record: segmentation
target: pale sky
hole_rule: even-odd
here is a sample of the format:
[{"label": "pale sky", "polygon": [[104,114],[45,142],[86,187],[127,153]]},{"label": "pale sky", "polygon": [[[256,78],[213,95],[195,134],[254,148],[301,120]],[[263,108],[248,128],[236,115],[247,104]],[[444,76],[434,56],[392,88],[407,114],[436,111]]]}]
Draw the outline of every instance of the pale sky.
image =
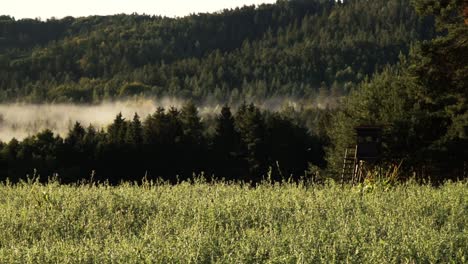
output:
[{"label": "pale sky", "polygon": [[184,16],[191,13],[208,12],[214,12],[219,11],[225,8],[233,8],[238,6],[268,3],[275,3],[277,0],[0,0],[0,15],[10,15],[17,19],[26,18],[35,18],[39,17],[44,20],[53,16],[57,18],[62,18],[66,16],[72,16],[76,17],[94,15],[109,15],[123,13],[129,14],[135,12],[140,14],[159,15],[163,15],[172,17],[177,16]]}]

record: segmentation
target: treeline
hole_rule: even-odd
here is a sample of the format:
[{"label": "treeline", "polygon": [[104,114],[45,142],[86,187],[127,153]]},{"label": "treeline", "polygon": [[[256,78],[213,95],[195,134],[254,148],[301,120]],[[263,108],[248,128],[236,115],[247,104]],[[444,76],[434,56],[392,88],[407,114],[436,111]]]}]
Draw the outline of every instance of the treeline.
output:
[{"label": "treeline", "polygon": [[0,181],[8,178],[13,181],[39,175],[45,180],[49,177],[55,175],[64,183],[77,181],[82,179],[105,180],[115,183],[122,181],[138,181],[144,179],[162,179],[174,182],[189,179],[195,174],[203,174],[208,178],[231,180],[241,180],[255,183],[267,178],[274,181],[290,179],[296,180],[305,175],[309,166],[324,167],[323,142],[318,135],[311,133],[286,113],[272,113],[262,111],[253,105],[242,104],[233,116],[229,107],[223,107],[219,115],[211,121],[203,121],[193,103],[188,103],[179,110],[175,108],[166,109],[160,108],[154,113],[143,120],[136,114],[132,120],[125,120],[120,113],[106,130],[99,130],[91,126],[84,128],[80,123],[76,123],[64,139],[48,130],[27,138],[20,142],[14,139],[7,143],[0,143]]},{"label": "treeline", "polygon": [[[468,88],[468,22],[466,0],[412,0],[421,17],[416,16],[407,0],[373,1],[357,0],[343,1],[280,1],[275,5],[264,5],[258,8],[248,7],[210,15],[201,14],[179,19],[138,16],[97,17],[76,19],[68,18],[55,23],[71,23],[57,39],[31,48],[33,42],[2,49],[0,84],[3,100],[15,98],[33,101],[79,101],[88,102],[123,96],[168,94],[197,99],[211,96],[223,101],[248,102],[250,98],[280,95],[319,98],[348,92],[347,87],[354,87],[332,112],[310,114],[307,110],[288,114],[263,112],[253,105],[242,105],[234,115],[225,107],[212,126],[200,118],[194,105],[190,103],[181,109],[161,109],[143,121],[138,118],[128,122],[119,115],[106,132],[77,124],[64,140],[47,131],[20,142],[14,140],[1,146],[2,177],[22,177],[36,168],[41,175],[59,174],[66,183],[92,174],[95,179],[127,180],[143,178],[186,179],[194,172],[216,177],[257,181],[267,176],[277,179],[300,177],[309,166],[314,171],[326,167],[327,176],[340,175],[345,147],[356,143],[354,127],[360,125],[374,125],[383,127],[381,166],[403,163],[404,176],[438,181],[468,178]],[[414,43],[408,51],[411,41],[434,36],[431,40]],[[167,38],[173,40],[174,45],[165,45]],[[18,23],[8,18],[10,26]],[[370,171],[371,178],[377,171]],[[41,25],[49,23],[35,21]]]},{"label": "treeline", "polygon": [[290,0],[257,7],[247,6],[214,14],[198,14],[176,19],[163,17],[142,15],[120,15],[101,17],[50,19],[44,21],[29,19],[17,20],[8,16],[0,16],[0,101],[21,100],[31,102],[97,102],[102,100],[135,95],[154,96],[168,95],[195,100],[212,98],[218,101],[235,103],[245,100],[279,96],[322,98],[330,96],[337,97],[348,93],[359,82],[379,71],[386,65],[396,63],[400,53],[407,54],[411,43],[423,39],[431,39],[435,35],[432,19],[417,16],[408,0],[351,0],[345,1],[323,0]]},{"label": "treeline", "polygon": [[403,162],[403,170],[419,179],[431,179],[437,181],[448,179],[463,179],[468,177],[468,63],[468,3],[462,0],[422,0],[414,2],[416,8],[423,15],[435,16],[438,31],[442,34],[433,40],[420,43],[414,46],[408,57],[402,57],[397,65],[386,68],[383,72],[364,82],[346,98],[332,118],[328,128],[330,141],[327,152],[327,159],[330,170],[338,171],[343,167],[342,154],[346,146],[355,142],[353,127],[361,124],[383,126],[383,161],[397,163]]}]

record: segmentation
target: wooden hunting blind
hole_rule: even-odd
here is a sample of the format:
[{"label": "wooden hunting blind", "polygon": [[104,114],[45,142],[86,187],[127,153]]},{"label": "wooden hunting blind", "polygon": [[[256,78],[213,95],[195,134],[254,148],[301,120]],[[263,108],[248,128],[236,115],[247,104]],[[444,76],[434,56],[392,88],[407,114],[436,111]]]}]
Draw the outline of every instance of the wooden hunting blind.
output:
[{"label": "wooden hunting blind", "polygon": [[377,161],[380,155],[381,149],[382,128],[375,126],[360,126],[355,128],[357,140],[357,152],[356,157],[358,160],[362,160],[368,162],[373,162]]},{"label": "wooden hunting blind", "polygon": [[345,151],[342,175],[342,180],[349,179],[354,183],[363,179],[362,171],[364,164],[372,164],[378,161],[380,157],[382,140],[382,127],[376,126],[362,125],[354,128],[356,133],[356,145],[348,146]]}]

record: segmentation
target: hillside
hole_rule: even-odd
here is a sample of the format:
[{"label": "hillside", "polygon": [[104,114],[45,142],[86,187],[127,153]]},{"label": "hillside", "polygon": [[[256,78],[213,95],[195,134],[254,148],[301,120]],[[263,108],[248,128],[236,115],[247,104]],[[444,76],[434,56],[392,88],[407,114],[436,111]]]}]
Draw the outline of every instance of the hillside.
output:
[{"label": "hillside", "polygon": [[[145,116],[116,116],[111,125],[103,129],[87,123],[69,123],[68,133],[56,134],[53,125],[57,118],[44,119],[49,129],[22,139],[0,144],[0,179],[21,180],[28,174],[59,175],[62,182],[74,182],[93,175],[94,179],[117,183],[122,180],[139,180],[144,176],[153,179],[161,178],[175,182],[193,177],[193,173],[204,173],[218,179],[244,180],[258,184],[267,174],[274,181],[321,175],[337,179],[343,170],[343,157],[346,147],[356,144],[355,126],[370,125],[382,128],[380,161],[367,175],[402,164],[402,170],[407,172],[402,179],[414,178],[438,182],[467,178],[468,137],[467,84],[468,28],[465,23],[465,3],[461,0],[413,0],[414,12],[409,0],[375,1],[356,0],[340,2],[318,1],[279,1],[275,4],[229,10],[213,14],[200,14],[178,19],[133,15],[118,15],[110,17],[69,18],[45,21],[23,20],[17,21],[10,17],[2,17],[2,66],[0,82],[1,101],[25,101],[31,104],[9,104],[18,107],[43,103],[72,102],[89,103],[143,96],[152,101],[156,97],[176,97],[176,101],[185,102],[180,109],[169,106],[157,109],[153,114]],[[279,112],[259,107],[256,98],[272,102],[292,101],[294,105]],[[214,107],[208,119],[199,109],[208,101],[228,104],[222,108]],[[15,130],[6,106],[7,115],[0,120],[6,129]],[[331,98],[341,98],[335,108],[326,107]],[[324,109],[314,107],[321,101]]]},{"label": "hillside", "polygon": [[210,14],[196,14],[178,19],[155,16],[135,15],[96,16],[76,18],[50,19],[46,21],[28,19],[18,20],[8,16],[0,16],[0,101],[55,102],[94,102],[136,95],[157,96],[165,95],[195,99],[214,99],[218,101],[231,102],[270,97],[317,98],[347,94],[357,83],[381,70],[384,65],[397,63],[400,52],[406,55],[412,42],[434,37],[433,19],[417,17],[408,0],[350,0],[343,3],[327,0],[292,0],[278,2],[272,5],[251,6]]}]

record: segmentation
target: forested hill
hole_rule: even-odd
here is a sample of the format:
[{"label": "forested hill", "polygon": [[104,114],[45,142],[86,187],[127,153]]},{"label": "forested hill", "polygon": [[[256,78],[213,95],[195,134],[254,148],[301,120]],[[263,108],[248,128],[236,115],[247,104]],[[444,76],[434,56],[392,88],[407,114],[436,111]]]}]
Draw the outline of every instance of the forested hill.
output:
[{"label": "forested hill", "polygon": [[97,16],[78,18],[49,19],[45,21],[29,19],[16,20],[9,16],[0,16],[0,101],[19,100],[33,102],[55,101],[96,102],[105,99],[137,95],[161,96],[165,95],[196,99],[212,98],[221,101],[232,101],[281,96],[312,98],[345,94],[360,81],[378,71],[385,65],[396,63],[400,53],[406,54],[412,42],[434,37],[433,19],[417,17],[409,0],[350,0],[339,2],[328,0],[279,0],[276,4],[246,7],[209,14],[196,14],[181,18],[169,18],[156,16],[134,15]]}]

